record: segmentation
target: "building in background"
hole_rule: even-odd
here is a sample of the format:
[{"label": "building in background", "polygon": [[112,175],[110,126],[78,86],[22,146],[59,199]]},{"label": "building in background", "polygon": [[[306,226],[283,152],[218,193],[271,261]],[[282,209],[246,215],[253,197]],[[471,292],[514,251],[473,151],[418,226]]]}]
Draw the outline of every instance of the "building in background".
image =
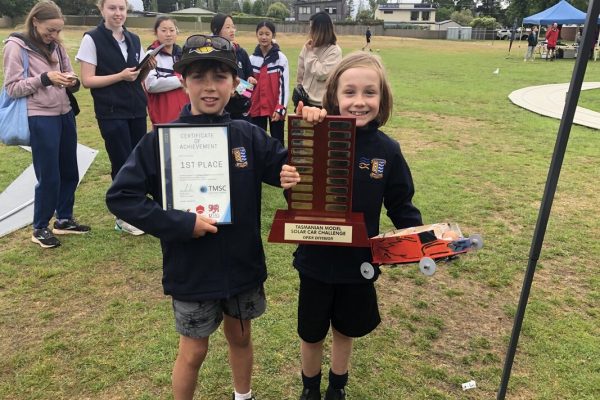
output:
[{"label": "building in background", "polygon": [[395,27],[403,25],[419,25],[431,29],[435,29],[435,23],[436,5],[433,3],[416,3],[415,0],[395,0],[383,4],[379,4],[375,14],[375,19],[379,19],[384,21],[384,26],[389,27]]},{"label": "building in background", "polygon": [[431,30],[448,30],[448,28],[460,28],[461,26],[460,24],[454,21],[450,20],[444,20],[446,21],[435,22],[433,26],[430,27]]},{"label": "building in background", "polygon": [[310,16],[318,12],[323,11],[329,14],[334,23],[340,21],[346,20],[349,16],[349,11],[347,8],[345,0],[332,0],[328,1],[324,0],[319,1],[309,0],[299,0],[293,3],[293,10],[296,21],[309,21]]}]

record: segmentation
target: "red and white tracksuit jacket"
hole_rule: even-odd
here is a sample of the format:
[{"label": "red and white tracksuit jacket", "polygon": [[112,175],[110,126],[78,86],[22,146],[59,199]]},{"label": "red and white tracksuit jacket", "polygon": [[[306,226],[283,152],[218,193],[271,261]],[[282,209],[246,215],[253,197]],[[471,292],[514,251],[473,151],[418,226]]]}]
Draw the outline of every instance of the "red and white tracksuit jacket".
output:
[{"label": "red and white tracksuit jacket", "polygon": [[278,44],[273,44],[273,46],[264,57],[259,45],[250,57],[253,70],[253,76],[258,80],[252,95],[252,104],[249,113],[251,117],[267,116],[269,117],[275,112],[285,115],[287,105],[289,97],[289,67],[287,58],[279,49]]}]

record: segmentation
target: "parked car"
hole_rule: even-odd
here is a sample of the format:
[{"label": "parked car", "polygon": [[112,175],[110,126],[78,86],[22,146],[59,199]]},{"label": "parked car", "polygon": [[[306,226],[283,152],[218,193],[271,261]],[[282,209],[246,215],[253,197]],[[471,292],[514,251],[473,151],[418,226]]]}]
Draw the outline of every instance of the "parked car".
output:
[{"label": "parked car", "polygon": [[[506,40],[510,39],[512,29],[506,28],[496,29],[496,39],[501,40]],[[531,32],[531,28],[527,28],[523,29],[520,27],[516,29],[515,40],[525,40],[527,39],[530,32]]]},{"label": "parked car", "polygon": [[510,30],[508,29],[503,28],[501,29],[497,29],[496,32],[496,39],[500,40],[504,40],[510,38]]}]

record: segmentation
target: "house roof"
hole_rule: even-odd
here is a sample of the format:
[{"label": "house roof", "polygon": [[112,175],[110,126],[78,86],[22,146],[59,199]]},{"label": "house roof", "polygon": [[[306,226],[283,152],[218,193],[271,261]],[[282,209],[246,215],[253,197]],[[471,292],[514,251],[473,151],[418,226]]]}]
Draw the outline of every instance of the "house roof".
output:
[{"label": "house roof", "polygon": [[449,20],[445,20],[443,21],[439,21],[435,23],[438,24],[445,24],[450,23],[455,21]]},{"label": "house roof", "polygon": [[409,11],[407,10],[414,11],[433,11],[438,9],[430,4],[420,4],[422,3],[417,4],[409,3],[385,3],[383,4],[379,4],[378,7],[379,10],[396,10]]}]

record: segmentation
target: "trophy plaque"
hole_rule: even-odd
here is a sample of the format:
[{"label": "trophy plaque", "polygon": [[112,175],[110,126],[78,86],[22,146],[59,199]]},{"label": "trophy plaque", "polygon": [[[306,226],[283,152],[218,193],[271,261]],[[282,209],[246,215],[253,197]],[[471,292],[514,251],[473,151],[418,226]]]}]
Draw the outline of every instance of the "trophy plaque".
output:
[{"label": "trophy plaque", "polygon": [[363,214],[352,212],[352,186],[355,138],[355,118],[329,116],[322,122],[314,126],[302,120],[300,116],[288,116],[288,164],[296,167],[301,177],[301,181],[287,192],[288,210],[277,210],[268,239],[269,242],[362,247],[370,247]]}]

